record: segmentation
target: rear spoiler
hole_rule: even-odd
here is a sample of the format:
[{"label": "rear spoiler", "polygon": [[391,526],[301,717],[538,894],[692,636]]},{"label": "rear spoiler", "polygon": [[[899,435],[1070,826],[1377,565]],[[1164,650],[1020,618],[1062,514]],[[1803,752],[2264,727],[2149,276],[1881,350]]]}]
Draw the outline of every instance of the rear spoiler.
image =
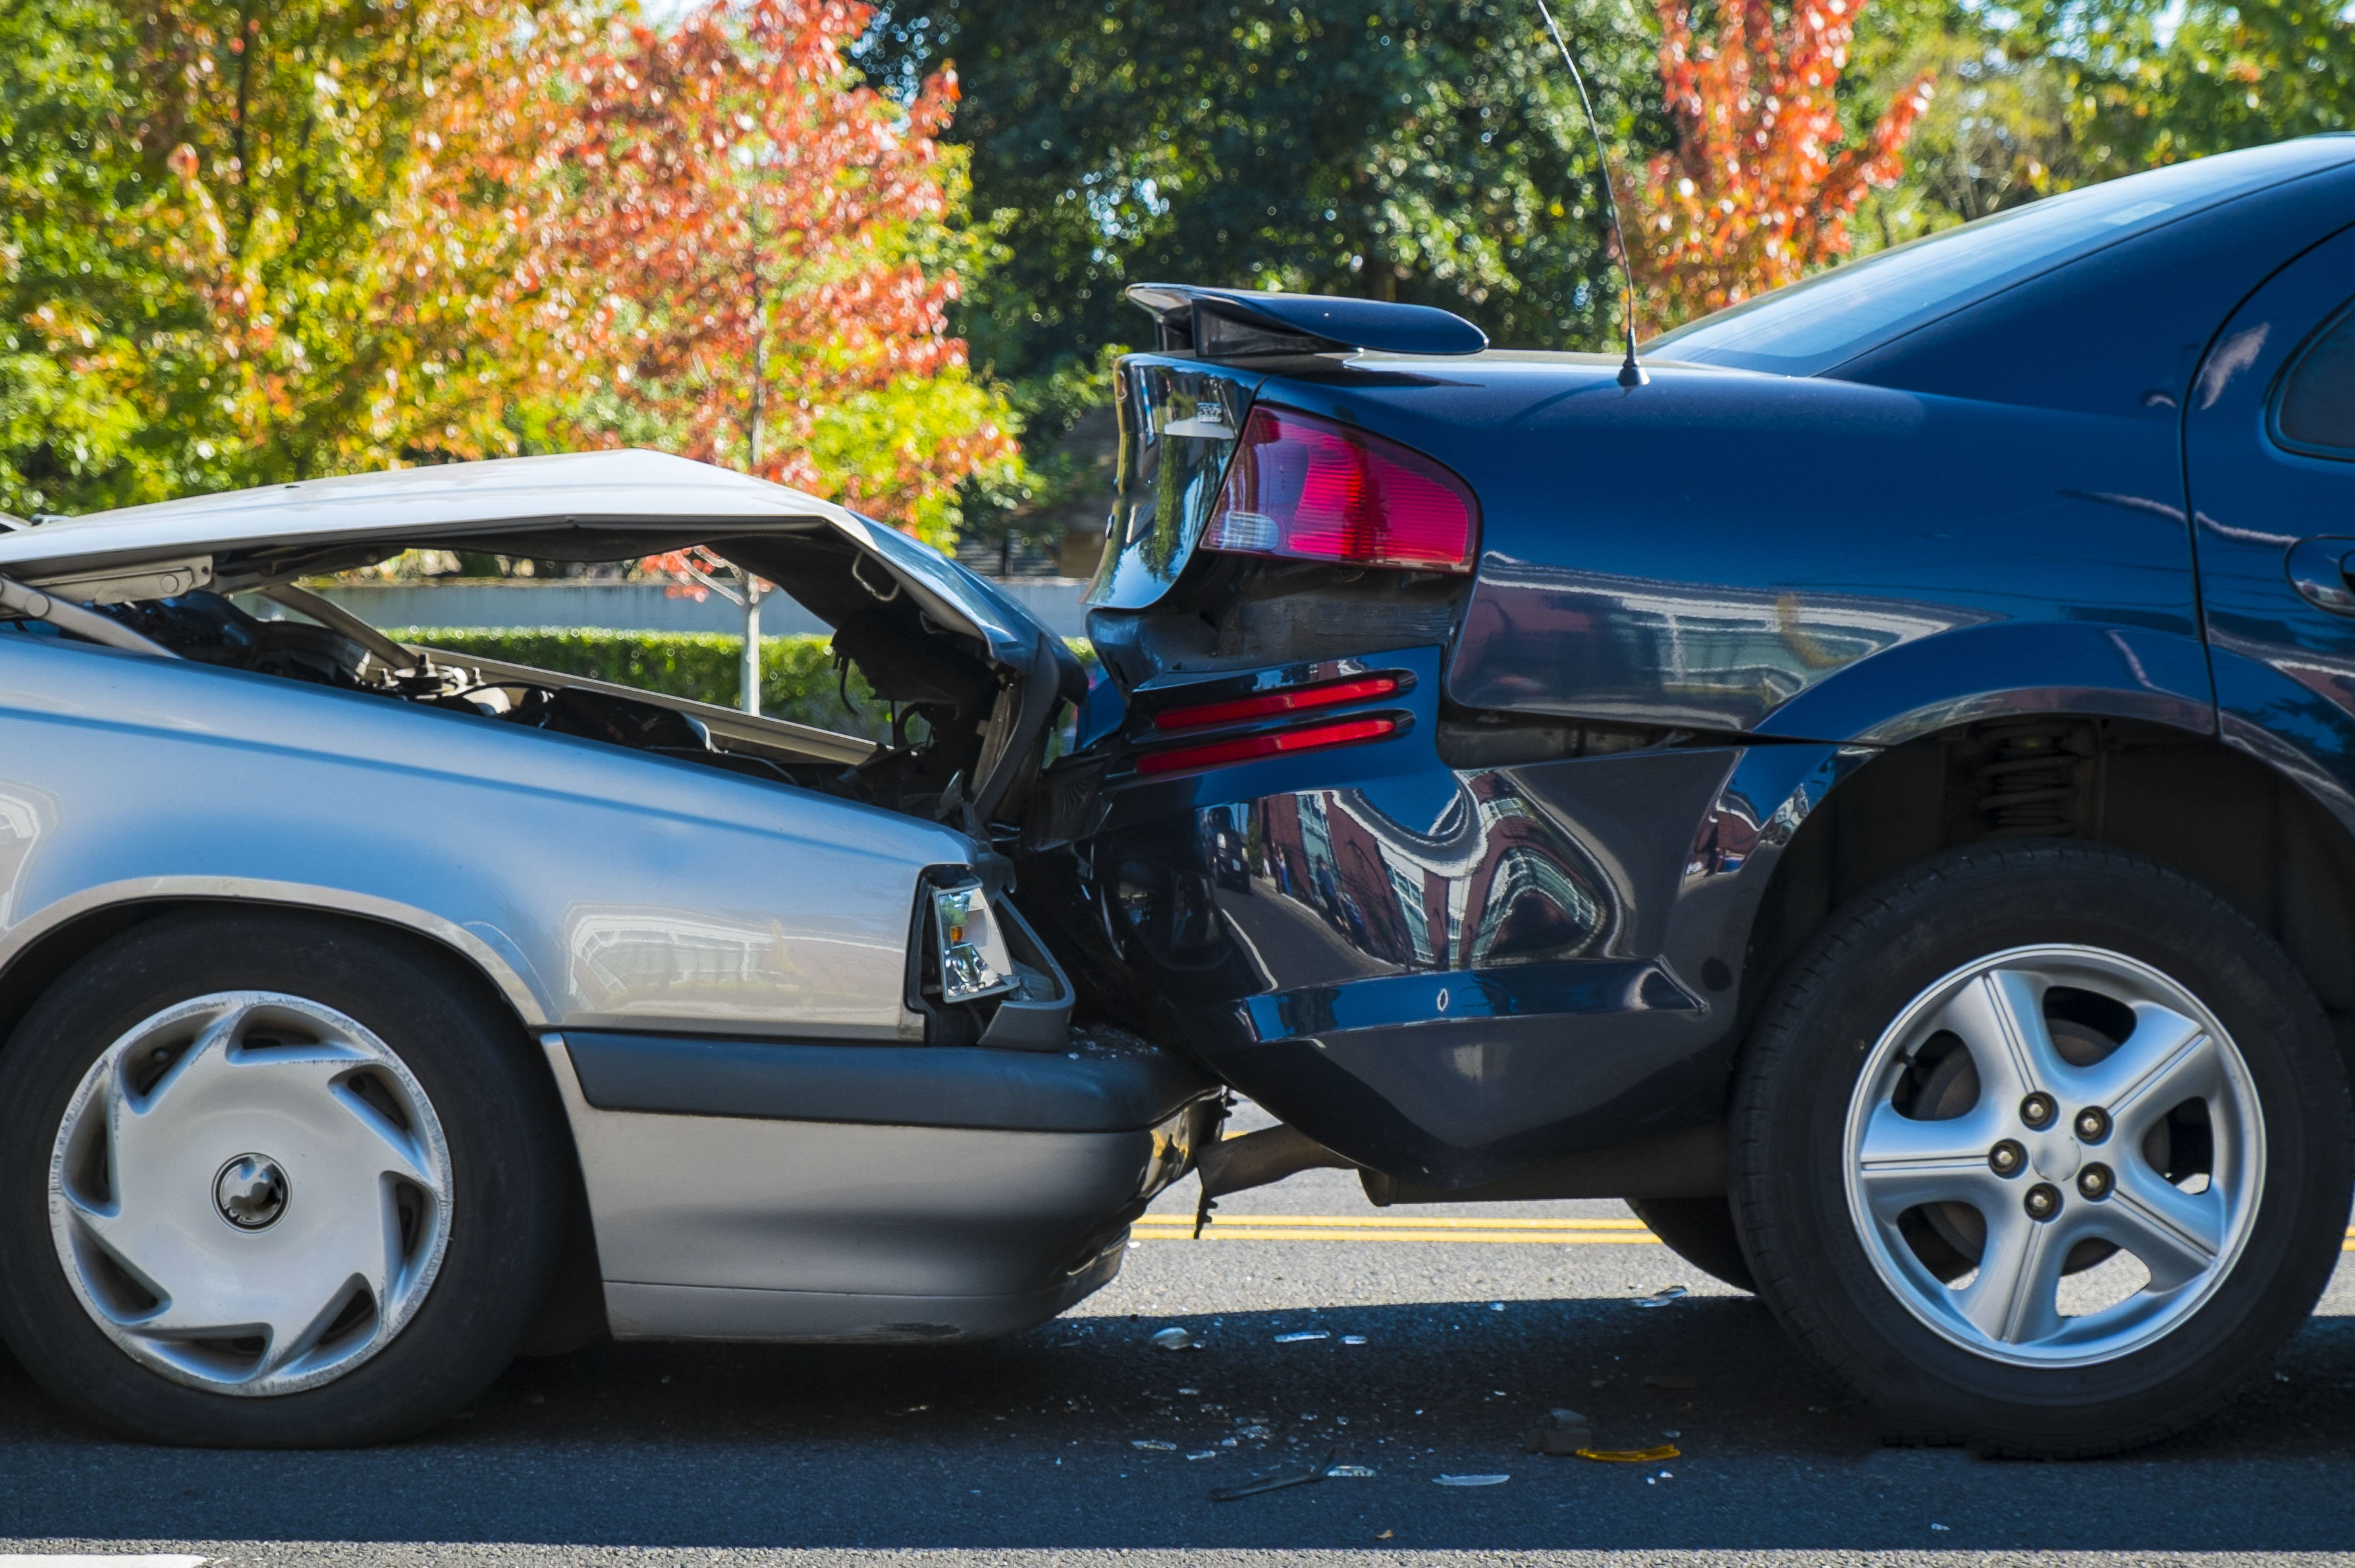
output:
[{"label": "rear spoiler", "polygon": [[1458,356],[1480,352],[1488,346],[1485,333],[1463,317],[1433,307],[1346,297],[1224,289],[1166,283],[1138,283],[1125,289],[1125,297],[1156,317],[1157,350],[1195,352],[1209,359],[1370,350],[1413,355]]}]

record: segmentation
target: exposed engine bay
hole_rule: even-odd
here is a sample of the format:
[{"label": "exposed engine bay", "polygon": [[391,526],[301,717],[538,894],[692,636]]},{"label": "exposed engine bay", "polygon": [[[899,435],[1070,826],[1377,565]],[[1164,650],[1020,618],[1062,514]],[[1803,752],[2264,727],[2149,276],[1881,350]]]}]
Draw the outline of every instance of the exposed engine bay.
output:
[{"label": "exposed engine bay", "polygon": [[982,662],[929,626],[914,635],[881,604],[853,612],[832,639],[837,660],[856,667],[877,699],[889,705],[891,735],[883,744],[798,724],[470,656],[401,645],[313,594],[281,587],[260,596],[310,620],[266,618],[222,593],[199,587],[168,597],[96,604],[91,609],[186,659],[429,706],[673,758],[923,816],[955,820],[1003,682]]}]

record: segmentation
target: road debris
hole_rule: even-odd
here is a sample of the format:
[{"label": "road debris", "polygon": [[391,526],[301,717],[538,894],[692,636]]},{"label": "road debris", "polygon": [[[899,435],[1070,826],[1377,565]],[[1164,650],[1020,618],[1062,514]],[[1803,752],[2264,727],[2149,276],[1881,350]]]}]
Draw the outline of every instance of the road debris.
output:
[{"label": "road debris", "polygon": [[1148,1342],[1162,1350],[1171,1351],[1199,1350],[1203,1348],[1184,1327],[1171,1326],[1156,1331],[1149,1337]]},{"label": "road debris", "polygon": [[1635,1449],[1605,1450],[1583,1447],[1575,1450],[1576,1456],[1597,1462],[1648,1464],[1680,1457],[1680,1451],[1675,1445],[1661,1445],[1649,1447]]},{"label": "road debris", "polygon": [[1339,1342],[1345,1346],[1363,1346],[1369,1343],[1368,1338],[1363,1335],[1343,1335]]},{"label": "road debris", "polygon": [[1188,1461],[1209,1459],[1219,1456],[1220,1450],[1212,1448],[1199,1451],[1187,1453],[1186,1457]]},{"label": "road debris", "polygon": [[1329,1478],[1373,1478],[1379,1474],[1374,1467],[1358,1465],[1338,1465],[1327,1467],[1326,1476]]},{"label": "road debris", "polygon": [[1273,1336],[1273,1342],[1277,1344],[1288,1344],[1323,1340],[1330,1338],[1329,1331],[1321,1329],[1289,1332]]},{"label": "road debris", "polygon": [[1210,1501],[1227,1501],[1322,1481],[1332,1464],[1333,1455],[1330,1450],[1322,1461],[1303,1471],[1282,1471],[1253,1478],[1237,1485],[1212,1489],[1209,1495]]},{"label": "road debris", "polygon": [[1500,1313],[1507,1311],[1507,1304],[1501,1301],[1488,1303],[1488,1310]]},{"label": "road debris", "polygon": [[1688,1287],[1681,1284],[1674,1284],[1648,1296],[1641,1296],[1634,1299],[1633,1306],[1648,1308],[1663,1307],[1689,1295]]},{"label": "road debris", "polygon": [[1132,1439],[1131,1444],[1132,1447],[1142,1450],[1174,1452],[1178,1450],[1178,1445],[1173,1442],[1156,1439]]},{"label": "road debris", "polygon": [[1433,1477],[1434,1483],[1443,1486],[1463,1488],[1486,1487],[1504,1484],[1509,1480],[1509,1474],[1502,1473],[1485,1474],[1441,1475]]},{"label": "road debris", "polygon": [[1571,1457],[1592,1444],[1591,1424],[1582,1413],[1564,1407],[1547,1411],[1529,1427],[1524,1435],[1524,1447],[1527,1452]]}]

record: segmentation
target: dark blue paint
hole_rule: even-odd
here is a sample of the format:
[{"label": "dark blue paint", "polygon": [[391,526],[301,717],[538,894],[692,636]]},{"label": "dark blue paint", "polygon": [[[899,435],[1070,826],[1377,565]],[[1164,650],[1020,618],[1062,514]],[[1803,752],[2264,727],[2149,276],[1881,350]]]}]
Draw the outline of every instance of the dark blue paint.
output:
[{"label": "dark blue paint", "polygon": [[[1149,1012],[1225,1079],[1344,1155],[1396,1176],[1445,1185],[1721,1115],[1754,914],[1781,850],[1824,796],[1883,748],[1985,719],[2046,712],[2124,719],[2235,744],[2309,791],[2355,832],[2355,618],[2317,600],[2355,539],[2355,463],[2286,451],[2268,438],[2268,395],[2298,343],[2355,297],[2355,141],[2324,140],[2250,162],[2245,192],[1999,289],[1807,379],[1654,360],[1649,386],[1621,389],[1614,357],[1501,354],[1451,360],[1378,356],[1208,365],[1183,354],[1131,357],[1132,375],[1337,419],[1423,451],[1468,478],[1482,503],[1481,561],[1445,645],[1386,653],[1376,624],[1356,665],[1412,667],[1411,731],[1385,742],[1155,782],[1107,773],[1092,837],[1041,882],[1060,887],[1092,989]],[[1169,692],[1297,682],[1302,668],[1155,666],[1152,628],[1214,610],[1230,567],[1168,549],[1091,618],[1139,721]],[[1649,733],[1647,749],[1507,767],[1446,767],[1438,729],[1468,710]]]},{"label": "dark blue paint", "polygon": [[2355,829],[2355,621],[2345,605],[2316,603],[2330,588],[2328,561],[2355,548],[2355,462],[2291,450],[2276,439],[2270,413],[2284,373],[2302,345],[2355,299],[2355,232],[2345,232],[2296,257],[2224,321],[2190,398],[2185,421],[2187,466],[2221,711],[2226,739],[2296,777],[2344,823]]}]

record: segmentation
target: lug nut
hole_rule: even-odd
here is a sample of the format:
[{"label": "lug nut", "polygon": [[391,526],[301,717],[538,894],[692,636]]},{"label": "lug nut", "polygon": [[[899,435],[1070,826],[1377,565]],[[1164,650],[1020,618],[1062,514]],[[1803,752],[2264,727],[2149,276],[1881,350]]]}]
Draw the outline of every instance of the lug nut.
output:
[{"label": "lug nut", "polygon": [[2026,1154],[2023,1147],[2015,1140],[2005,1139],[1993,1146],[1988,1157],[1989,1168],[1999,1177],[2009,1178],[2020,1173],[2026,1163]]},{"label": "lug nut", "polygon": [[2049,1221],[2057,1215],[2062,1207],[2062,1197],[2058,1189],[2048,1183],[2039,1183],[2030,1189],[2024,1196],[2024,1209],[2030,1218],[2039,1221]]},{"label": "lug nut", "polygon": [[2020,1117],[2032,1129],[2041,1129],[2052,1122],[2057,1113],[2055,1103],[2049,1094],[2040,1092],[2027,1096],[2020,1104]]},{"label": "lug nut", "polygon": [[2110,1130],[2110,1122],[2105,1110],[2099,1107],[2086,1107],[2077,1115],[2074,1124],[2075,1136],[2083,1142],[2099,1142],[2107,1136]]},{"label": "lug nut", "polygon": [[2106,1197],[2112,1189],[2113,1176],[2107,1166],[2094,1162],[2083,1168],[2077,1176],[2077,1186],[2082,1194],[2089,1200],[2099,1200]]}]

